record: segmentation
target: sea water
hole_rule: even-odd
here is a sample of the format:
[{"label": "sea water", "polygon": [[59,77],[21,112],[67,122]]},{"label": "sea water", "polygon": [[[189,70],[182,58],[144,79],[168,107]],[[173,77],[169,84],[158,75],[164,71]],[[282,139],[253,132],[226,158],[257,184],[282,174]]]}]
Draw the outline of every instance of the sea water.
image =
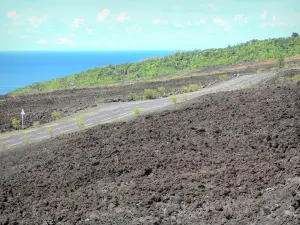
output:
[{"label": "sea water", "polygon": [[75,51],[61,52],[57,51],[47,52],[31,52],[27,51],[21,52],[0,52],[0,95],[2,95],[17,88],[23,87],[32,83],[44,81],[73,74],[87,69],[110,64],[115,65],[130,62],[135,62],[147,58],[159,56],[161,57],[172,53],[176,51],[166,51],[163,50],[159,51],[88,51]]}]

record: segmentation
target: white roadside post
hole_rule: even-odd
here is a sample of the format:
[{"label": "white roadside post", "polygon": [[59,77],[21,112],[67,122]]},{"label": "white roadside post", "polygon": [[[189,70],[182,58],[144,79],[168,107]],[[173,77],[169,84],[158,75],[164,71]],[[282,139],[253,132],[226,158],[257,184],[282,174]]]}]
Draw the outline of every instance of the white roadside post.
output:
[{"label": "white roadside post", "polygon": [[21,112],[22,122],[22,130],[24,127],[24,117],[25,113],[23,108]]}]

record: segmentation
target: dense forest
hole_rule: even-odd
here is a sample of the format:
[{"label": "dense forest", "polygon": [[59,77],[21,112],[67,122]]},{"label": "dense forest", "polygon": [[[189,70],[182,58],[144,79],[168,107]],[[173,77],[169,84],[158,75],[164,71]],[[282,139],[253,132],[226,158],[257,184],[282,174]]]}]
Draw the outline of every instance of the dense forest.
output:
[{"label": "dense forest", "polygon": [[173,74],[180,71],[200,68],[202,67],[221,66],[239,64],[249,62],[253,62],[279,58],[300,54],[300,37],[294,35],[289,38],[278,38],[263,40],[251,40],[245,43],[239,44],[225,48],[209,49],[201,51],[197,50],[186,52],[179,52],[163,57],[156,57],[143,60],[139,62],[122,64],[123,65],[109,65],[102,67],[98,67],[64,77],[44,82],[35,83],[25,87],[17,89],[8,94],[18,94],[36,92],[47,90],[54,90],[78,87],[94,86],[99,85],[153,77],[161,75]]}]

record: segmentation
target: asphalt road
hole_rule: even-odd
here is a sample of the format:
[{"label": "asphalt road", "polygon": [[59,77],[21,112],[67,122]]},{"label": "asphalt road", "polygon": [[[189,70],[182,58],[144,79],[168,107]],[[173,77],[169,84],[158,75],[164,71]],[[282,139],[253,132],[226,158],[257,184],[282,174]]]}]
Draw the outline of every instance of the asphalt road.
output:
[{"label": "asphalt road", "polygon": [[[83,122],[85,128],[100,124],[112,122],[125,119],[133,116],[133,110],[135,106],[141,109],[141,113],[153,111],[156,109],[164,107],[173,104],[169,97],[160,99],[130,102],[123,102],[112,104],[101,104],[100,106],[90,109],[83,114],[58,120],[52,123],[42,125],[37,128],[16,132],[5,133],[0,135],[0,151],[10,149],[46,139],[65,133],[69,133],[84,129],[84,128],[80,128],[76,120],[81,116],[80,118]],[[197,92],[187,93],[188,96],[188,100],[204,95],[217,92],[228,91],[239,89],[242,86],[258,84],[261,80],[266,79],[272,76],[272,74],[254,74],[252,75],[246,75],[234,78],[230,80],[219,83],[208,88],[205,88]],[[178,95],[177,98],[180,102],[187,101],[182,98],[182,95]]]}]

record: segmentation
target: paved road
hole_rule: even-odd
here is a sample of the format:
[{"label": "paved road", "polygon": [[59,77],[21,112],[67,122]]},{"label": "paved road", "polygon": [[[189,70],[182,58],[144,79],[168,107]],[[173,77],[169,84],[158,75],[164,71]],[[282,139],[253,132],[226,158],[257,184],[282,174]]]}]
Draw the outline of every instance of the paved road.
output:
[{"label": "paved road", "polygon": [[[102,104],[98,107],[93,108],[88,110],[85,114],[81,114],[81,119],[83,120],[85,127],[93,126],[98,124],[107,123],[128,118],[132,116],[134,107],[139,107],[141,111],[147,112],[173,104],[169,98],[163,98],[159,99],[131,102],[125,102],[113,104]],[[0,150],[4,150],[9,149],[50,138],[63,133],[69,133],[83,129],[79,127],[74,117],[69,117],[69,118],[61,119],[49,124],[45,124],[37,128],[23,131],[7,133],[0,135]],[[201,90],[196,92],[188,93],[188,99],[192,99],[204,95],[217,92],[236,90],[242,86],[249,85],[253,85],[260,82],[261,80],[266,79],[272,76],[271,74],[254,74],[252,75],[247,75],[234,78]],[[185,101],[182,97],[182,95],[178,95],[177,98],[180,102]]]}]

